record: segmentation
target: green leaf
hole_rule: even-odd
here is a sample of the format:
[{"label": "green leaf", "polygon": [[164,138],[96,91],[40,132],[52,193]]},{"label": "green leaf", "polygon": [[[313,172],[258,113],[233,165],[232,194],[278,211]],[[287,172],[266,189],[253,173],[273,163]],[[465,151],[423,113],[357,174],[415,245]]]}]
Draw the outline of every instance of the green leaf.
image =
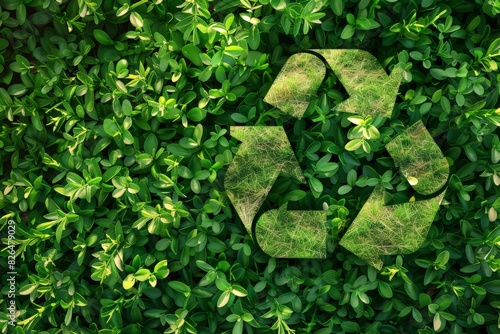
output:
[{"label": "green leaf", "polygon": [[387,283],[382,281],[379,281],[378,284],[378,290],[381,296],[388,299],[392,298],[393,294],[391,286]]},{"label": "green leaf", "polygon": [[16,9],[16,18],[19,25],[23,25],[25,23],[26,19],[26,6],[23,4],[19,4],[17,8]]},{"label": "green leaf", "polygon": [[441,266],[445,266],[447,263],[450,257],[450,253],[447,251],[442,251],[438,256],[435,262],[437,264]]},{"label": "green leaf", "polygon": [[94,29],[93,32],[94,36],[99,43],[103,45],[114,45],[114,41],[112,39],[105,31],[98,29]]},{"label": "green leaf", "polygon": [[311,187],[314,191],[318,193],[322,193],[323,191],[323,184],[317,178],[311,177],[309,179],[309,183]]},{"label": "green leaf", "polygon": [[242,334],[243,332],[243,321],[240,319],[238,319],[235,324],[232,331],[232,334]]},{"label": "green leaf", "polygon": [[251,49],[255,50],[259,47],[260,41],[260,33],[259,29],[257,25],[252,25],[249,30],[249,32],[248,43]]},{"label": "green leaf", "polygon": [[167,283],[171,288],[178,292],[183,294],[187,296],[191,293],[191,288],[182,282],[178,281],[171,281]]},{"label": "green leaf", "polygon": [[421,323],[423,319],[422,315],[418,309],[414,308],[412,308],[412,316],[414,320],[418,323]]},{"label": "green leaf", "polygon": [[482,285],[483,288],[490,293],[496,295],[500,295],[500,280],[492,280]]},{"label": "green leaf", "polygon": [[348,25],[346,25],[343,30],[340,37],[343,39],[350,39],[354,34],[356,30],[354,26]]},{"label": "green leaf", "polygon": [[345,185],[341,186],[338,190],[338,194],[340,195],[344,195],[348,193],[352,190],[352,187],[348,185]]},{"label": "green leaf", "polygon": [[242,47],[233,45],[231,46],[229,46],[224,49],[224,54],[228,55],[232,57],[239,57],[244,51],[244,49]]},{"label": "green leaf", "polygon": [[[339,169],[339,165],[336,163],[327,163],[317,167],[316,171],[320,173],[334,173]],[[334,174],[329,175],[330,176]]]},{"label": "green leaf", "polygon": [[139,281],[144,281],[148,280],[151,274],[151,273],[148,269],[144,268],[143,269],[139,269],[134,275],[135,279],[136,279]]},{"label": "green leaf", "polygon": [[302,190],[297,189],[297,190],[290,191],[290,192],[286,194],[285,199],[289,201],[298,201],[305,197],[306,196],[306,192]]},{"label": "green leaf", "polygon": [[183,55],[187,58],[196,66],[200,66],[203,64],[201,59],[200,56],[202,53],[200,49],[195,45],[191,43],[190,43],[188,44],[187,44],[182,47],[182,51]]},{"label": "green leaf", "polygon": [[477,324],[479,325],[483,325],[485,323],[485,319],[484,318],[481,314],[477,313],[474,313],[473,317],[473,321]]},{"label": "green leaf", "polygon": [[341,16],[343,12],[344,8],[344,0],[332,0],[331,2],[330,0],[330,5],[333,11],[337,16]]},{"label": "green leaf", "polygon": [[500,55],[500,38],[497,38],[491,43],[486,52],[486,56],[487,55],[491,56],[496,55],[496,56]]},{"label": "green leaf", "polygon": [[248,122],[248,118],[242,114],[238,113],[235,113],[231,114],[231,117],[235,122],[240,123],[244,123]]},{"label": "green leaf", "polygon": [[119,127],[114,119],[113,120],[109,119],[105,119],[103,123],[103,126],[104,130],[109,136],[114,137],[119,136],[121,133],[121,131]]},{"label": "green leaf", "polygon": [[122,284],[124,289],[127,290],[133,287],[135,283],[136,277],[135,279],[134,274],[130,274],[124,279]]},{"label": "green leaf", "polygon": [[357,19],[356,20],[356,28],[362,30],[369,30],[378,28],[380,25],[379,23],[373,20],[371,20],[367,18],[359,18]]},{"label": "green leaf", "polygon": [[217,307],[220,308],[224,307],[229,301],[231,295],[230,291],[223,291],[219,297],[217,303]]},{"label": "green leaf", "polygon": [[216,285],[218,289],[222,291],[226,291],[230,290],[231,286],[226,280],[222,278],[218,278],[216,281]]},{"label": "green leaf", "polygon": [[358,323],[349,321],[345,321],[341,323],[341,329],[347,333],[360,333],[361,331],[361,329]]},{"label": "green leaf", "polygon": [[155,134],[151,133],[152,134],[149,134],[145,141],[144,146],[144,150],[152,156],[154,156],[158,148],[158,144],[159,144],[158,140]]},{"label": "green leaf", "polygon": [[32,284],[27,284],[20,288],[18,293],[21,295],[28,295],[32,292],[36,290],[38,286],[38,284],[34,283]]},{"label": "green leaf", "polygon": [[417,287],[414,283],[410,283],[406,281],[404,283],[404,288],[406,292],[410,298],[416,301],[418,300],[419,296],[419,292]]},{"label": "green leaf", "polygon": [[348,151],[354,151],[360,147],[361,147],[362,144],[364,140],[365,139],[359,138],[349,141],[345,146],[345,149]]},{"label": "green leaf", "polygon": [[138,28],[142,28],[144,24],[143,20],[141,16],[141,15],[136,12],[132,12],[130,15],[130,22],[134,27]]},{"label": "green leaf", "polygon": [[12,84],[8,89],[8,93],[13,96],[20,96],[26,93],[28,90],[24,84]]},{"label": "green leaf", "polygon": [[248,292],[242,287],[238,285],[233,285],[231,291],[231,293],[235,295],[236,296],[240,297],[244,297],[248,295]]},{"label": "green leaf", "polygon": [[451,295],[447,294],[440,296],[439,298],[435,300],[435,304],[438,304],[440,310],[444,310],[451,306],[452,302],[452,298]]},{"label": "green leaf", "polygon": [[204,119],[205,119],[207,113],[206,110],[201,108],[196,107],[191,109],[190,109],[187,114],[187,117],[191,120],[195,122],[200,122]]},{"label": "green leaf", "polygon": [[162,260],[155,265],[154,270],[154,274],[156,278],[160,279],[164,279],[169,275],[170,271],[170,270],[167,266],[167,260]]}]

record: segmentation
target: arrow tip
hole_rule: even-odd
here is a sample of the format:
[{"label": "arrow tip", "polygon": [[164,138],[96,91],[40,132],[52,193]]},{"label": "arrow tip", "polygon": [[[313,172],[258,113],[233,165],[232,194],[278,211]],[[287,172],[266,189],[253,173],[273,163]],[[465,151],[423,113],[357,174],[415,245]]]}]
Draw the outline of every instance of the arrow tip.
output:
[{"label": "arrow tip", "polygon": [[373,116],[390,117],[392,113],[400,82],[402,78],[402,72],[398,69],[393,70],[389,77],[376,58],[370,53],[366,51],[357,49],[325,49],[321,50],[310,50],[323,56],[330,67],[338,78],[349,94],[349,98],[336,106],[336,111],[358,114],[364,116]]},{"label": "arrow tip", "polygon": [[444,192],[431,199],[408,203],[385,206],[383,196],[383,186],[377,186],[372,193],[340,242],[340,245],[347,249],[366,262],[379,270],[381,269],[383,264],[380,259],[381,255],[407,254],[416,251],[424,241],[434,218],[439,209],[439,204],[444,196]]},{"label": "arrow tip", "polygon": [[428,131],[421,120],[420,120],[404,131],[387,144],[386,148],[405,177],[410,183],[413,189],[418,193],[424,195],[430,195],[439,191],[447,182],[449,174],[449,165],[441,150]]},{"label": "arrow tip", "polygon": [[325,76],[326,71],[326,67],[320,58],[314,55],[305,53],[299,53],[291,56],[287,61],[278,75],[264,99],[264,101],[279,109],[283,112],[299,119],[303,117],[311,99],[315,95]]}]

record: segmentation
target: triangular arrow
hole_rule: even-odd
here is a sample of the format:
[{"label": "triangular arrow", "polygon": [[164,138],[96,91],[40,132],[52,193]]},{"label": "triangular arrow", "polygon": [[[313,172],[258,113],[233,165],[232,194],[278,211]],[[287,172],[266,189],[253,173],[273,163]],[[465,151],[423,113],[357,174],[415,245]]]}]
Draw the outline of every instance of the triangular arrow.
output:
[{"label": "triangular arrow", "polygon": [[420,194],[425,195],[429,195],[438,191],[446,184],[449,174],[449,165],[442,152],[424,125],[421,120],[408,128],[385,146],[404,176],[409,182],[414,190]]},{"label": "triangular arrow", "polygon": [[380,255],[408,254],[416,251],[424,241],[437,212],[445,192],[434,198],[416,202],[385,206],[383,198],[383,187],[379,185],[375,189],[341,240],[340,245],[347,249],[380,271],[383,265]]},{"label": "triangular arrow", "polygon": [[296,159],[283,127],[279,126],[231,126],[229,134],[242,142],[233,160],[226,173],[224,183],[226,191],[245,227],[250,235],[254,218],[268,193],[276,180],[280,172],[293,176],[301,182],[305,182],[301,169]]},{"label": "triangular arrow", "polygon": [[304,53],[299,53],[291,56],[286,62],[263,100],[284,112],[296,118],[301,119],[310,102],[312,96],[316,95],[317,91],[321,84],[326,74],[326,67],[322,60],[315,55]]},{"label": "triangular arrow", "polygon": [[[416,251],[423,242],[433,221],[445,192],[443,191],[435,198],[420,201],[389,206],[384,206],[383,193],[383,188],[379,185],[373,192],[342,239],[340,244],[371,265],[380,270],[382,266],[381,255],[391,255],[401,253],[410,253]],[[410,183],[413,189],[419,193],[425,195],[433,194],[438,191],[446,184],[449,173],[449,165],[443,154],[421,121],[408,128],[385,146],[404,176]]]},{"label": "triangular arrow", "polygon": [[365,117],[369,115],[373,117],[378,116],[387,117],[391,116],[395,100],[397,95],[400,82],[402,78],[402,70],[396,69],[388,76],[376,58],[367,51],[355,49],[326,49],[324,50],[310,50],[322,56],[323,56],[350,96],[348,99],[339,104],[336,108],[339,112],[345,112],[358,114]]}]

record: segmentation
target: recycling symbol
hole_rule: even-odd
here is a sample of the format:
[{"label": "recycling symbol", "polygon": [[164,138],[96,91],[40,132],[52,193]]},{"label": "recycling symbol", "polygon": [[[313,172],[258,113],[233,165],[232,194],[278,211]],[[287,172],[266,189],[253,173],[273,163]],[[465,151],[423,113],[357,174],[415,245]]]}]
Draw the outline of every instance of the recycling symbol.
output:
[{"label": "recycling symbol", "polygon": [[[340,241],[340,245],[380,271],[383,265],[380,255],[410,254],[417,250],[424,241],[441,203],[449,173],[448,162],[434,140],[421,121],[417,121],[384,146],[415,192],[422,195],[434,195],[430,198],[396,205],[385,205],[383,197],[383,189],[381,185],[376,186]],[[395,68],[389,76],[374,56],[365,51],[356,49],[325,49],[295,54],[289,58],[263,100],[285,113],[299,119],[303,117],[312,96],[316,93],[326,74],[327,64],[348,92],[350,97],[337,106],[337,111],[368,117],[391,117],[403,72]],[[224,185],[229,198],[248,233],[252,236],[252,227],[257,214],[267,195],[281,172],[288,174],[305,184],[305,179],[283,127],[279,126],[230,126],[230,135],[242,142],[225,176]],[[257,220],[255,227],[255,238],[262,250],[272,257],[285,258],[326,258],[327,211],[316,211],[288,210],[286,204],[279,208],[266,211]]]}]

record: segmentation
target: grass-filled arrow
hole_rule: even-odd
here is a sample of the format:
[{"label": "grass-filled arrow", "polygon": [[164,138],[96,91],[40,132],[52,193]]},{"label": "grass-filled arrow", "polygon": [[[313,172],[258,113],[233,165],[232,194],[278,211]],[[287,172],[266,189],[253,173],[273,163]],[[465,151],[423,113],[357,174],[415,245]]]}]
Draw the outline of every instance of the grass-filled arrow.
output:
[{"label": "grass-filled arrow", "polygon": [[326,61],[347,91],[350,97],[346,100],[339,104],[336,108],[339,112],[345,112],[358,114],[364,116],[377,116],[390,117],[392,113],[393,107],[403,73],[400,69],[396,69],[388,76],[385,71],[375,57],[367,51],[355,49],[327,49],[323,50],[310,50],[324,57]]},{"label": "grass-filled arrow", "polygon": [[259,126],[233,126],[229,129],[231,135],[242,142],[231,164],[226,173],[224,184],[228,195],[249,234],[252,235],[252,224],[256,214],[277,178],[280,172],[293,176],[303,183],[305,182],[303,175],[284,130],[281,126],[271,126],[267,127]]},{"label": "grass-filled arrow", "polygon": [[[410,253],[416,251],[423,242],[433,221],[445,192],[443,190],[437,197],[420,201],[388,206],[384,206],[383,189],[380,185],[373,192],[342,239],[340,244],[376,268],[380,270],[382,266],[381,255],[391,255],[401,253]],[[386,145],[388,151],[414,190],[422,195],[429,195],[438,191],[446,184],[449,173],[449,165],[436,143],[421,121],[408,128]]]},{"label": "grass-filled arrow", "polygon": [[303,53],[298,53],[289,58],[281,70],[265,97],[264,101],[279,109],[283,112],[296,118],[301,119],[310,102],[311,97],[315,95],[323,80],[326,72],[326,67],[321,59],[314,55]]},{"label": "grass-filled arrow", "polygon": [[421,120],[408,128],[386,145],[386,148],[405,177],[417,193],[424,195],[429,195],[438,191],[446,184],[449,174],[449,165],[442,152],[422,122]]},{"label": "grass-filled arrow", "polygon": [[439,208],[444,192],[435,198],[414,202],[385,206],[383,196],[383,187],[378,185],[370,196],[340,242],[340,245],[347,249],[380,271],[383,265],[380,256],[384,255],[407,254],[416,251],[424,241],[431,225]]},{"label": "grass-filled arrow", "polygon": [[272,257],[281,258],[326,258],[326,240],[327,232],[326,225],[327,211],[287,211],[286,204],[277,209],[266,211],[258,220],[255,231],[257,241],[262,250]]}]

